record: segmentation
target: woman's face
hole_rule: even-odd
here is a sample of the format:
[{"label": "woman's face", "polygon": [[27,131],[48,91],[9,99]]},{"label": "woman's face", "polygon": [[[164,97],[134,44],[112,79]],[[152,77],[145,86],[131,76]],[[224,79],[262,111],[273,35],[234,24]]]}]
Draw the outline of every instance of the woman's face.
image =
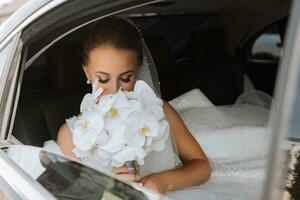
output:
[{"label": "woman's face", "polygon": [[103,88],[103,94],[108,94],[115,93],[121,88],[125,90],[129,91],[133,90],[136,79],[137,68],[138,66],[137,61],[137,57],[136,53],[130,50],[122,49],[118,49],[110,45],[106,45],[95,48],[89,54],[89,60],[87,66],[82,66],[88,79],[93,83],[96,81],[98,82],[98,86]]}]

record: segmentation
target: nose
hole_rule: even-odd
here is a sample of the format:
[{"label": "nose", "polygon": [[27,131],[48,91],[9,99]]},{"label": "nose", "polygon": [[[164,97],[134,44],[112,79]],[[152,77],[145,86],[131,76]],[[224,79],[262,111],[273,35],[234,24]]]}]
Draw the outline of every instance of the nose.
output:
[{"label": "nose", "polygon": [[118,81],[114,81],[111,86],[110,89],[110,93],[114,93],[113,94],[117,93],[120,87],[119,82]]}]

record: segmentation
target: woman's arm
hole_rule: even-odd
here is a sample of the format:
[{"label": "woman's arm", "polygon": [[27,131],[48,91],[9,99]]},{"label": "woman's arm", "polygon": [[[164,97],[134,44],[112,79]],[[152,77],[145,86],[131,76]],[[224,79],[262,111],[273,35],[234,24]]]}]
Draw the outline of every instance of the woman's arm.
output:
[{"label": "woman's arm", "polygon": [[64,154],[73,158],[78,159],[72,150],[75,147],[72,141],[72,137],[71,132],[67,124],[68,123],[64,123],[60,128],[57,135],[57,143],[61,149]]},{"label": "woman's arm", "polygon": [[164,102],[164,111],[168,122],[169,122],[171,134],[173,134],[181,161],[183,162],[183,166],[179,168],[162,172],[149,175],[143,178],[141,181],[145,186],[155,190],[159,192],[164,193],[171,190],[175,190],[190,186],[194,186],[203,183],[209,179],[211,172],[210,166],[207,158],[205,154],[198,143],[186,127],[184,123],[177,112],[166,102]]}]

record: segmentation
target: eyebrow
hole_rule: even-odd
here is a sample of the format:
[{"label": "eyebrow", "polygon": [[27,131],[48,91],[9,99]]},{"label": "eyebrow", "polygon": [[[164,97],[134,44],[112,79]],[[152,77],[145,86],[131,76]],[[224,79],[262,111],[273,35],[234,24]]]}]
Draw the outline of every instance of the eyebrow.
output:
[{"label": "eyebrow", "polygon": [[[110,74],[105,72],[99,71],[98,71],[94,73],[99,74],[110,75]],[[129,70],[127,71],[122,73],[119,75],[123,75],[128,73],[132,73],[133,71],[134,70]]]}]

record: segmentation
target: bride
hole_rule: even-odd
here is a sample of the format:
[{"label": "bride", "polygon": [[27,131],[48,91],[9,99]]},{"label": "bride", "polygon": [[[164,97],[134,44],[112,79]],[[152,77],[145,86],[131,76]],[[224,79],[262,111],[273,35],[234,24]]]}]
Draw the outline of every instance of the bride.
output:
[{"label": "bride", "polygon": [[[95,83],[103,89],[103,95],[117,93],[120,88],[127,91],[132,91],[136,82],[138,70],[143,63],[144,56],[143,41],[141,34],[135,26],[126,20],[118,17],[108,17],[97,22],[93,25],[84,41],[83,50],[83,62],[82,66],[87,78],[87,83]],[[178,167],[176,159],[173,159],[171,164],[161,164],[169,157],[178,156],[175,152],[169,151],[167,148],[161,152],[149,156],[148,160],[145,161],[145,165],[137,167],[137,170],[142,172],[142,177],[131,173],[131,167],[124,166],[112,169],[112,173],[128,181],[139,182],[149,188],[161,193],[201,184],[207,181],[210,177],[211,171],[208,159],[199,144],[186,127],[180,116],[170,104],[165,101],[163,103],[163,109],[170,128],[170,136],[174,141],[182,165]],[[73,151],[74,147],[71,128],[72,122],[67,120],[59,129],[57,139],[57,144],[65,155],[78,159]],[[171,152],[175,155],[169,155]],[[169,142],[170,146],[172,142]]]}]

